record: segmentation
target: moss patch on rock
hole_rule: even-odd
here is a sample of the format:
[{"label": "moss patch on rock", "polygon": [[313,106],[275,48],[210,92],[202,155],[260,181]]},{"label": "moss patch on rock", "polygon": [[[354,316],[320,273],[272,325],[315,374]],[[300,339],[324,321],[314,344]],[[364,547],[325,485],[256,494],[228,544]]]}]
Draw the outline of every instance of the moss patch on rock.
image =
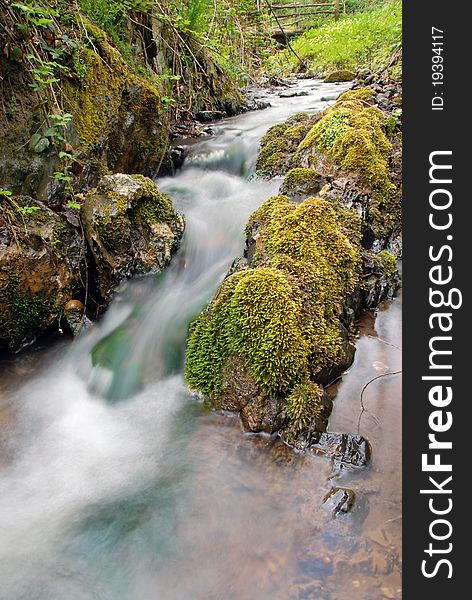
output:
[{"label": "moss patch on rock", "polygon": [[82,155],[95,157],[99,168],[99,176],[108,172],[139,172],[150,174],[155,172],[163,160],[168,149],[168,118],[159,90],[148,78],[133,73],[127,65],[118,50],[109,44],[106,34],[83,18],[89,46],[83,45],[76,51],[74,69],[78,75],[64,83],[63,89],[65,109],[74,115],[74,123]]},{"label": "moss patch on rock", "polygon": [[266,177],[272,177],[284,174],[290,167],[290,162],[300,143],[305,137],[315,122],[320,118],[318,115],[312,116],[305,113],[298,113],[283,123],[276,125],[269,129],[261,141],[261,149],[257,159],[256,172],[260,175]]},{"label": "moss patch on rock", "polygon": [[366,107],[360,100],[351,100],[336,103],[313,127],[299,146],[299,152],[314,148],[330,156],[338,166],[347,172],[352,172],[357,174],[362,185],[382,193],[386,197],[390,196],[395,192],[395,188],[390,179],[389,162],[392,152],[392,145],[385,134],[383,128],[385,124],[385,116],[380,110],[374,107]]},{"label": "moss patch on rock", "polygon": [[342,231],[336,212],[330,203],[318,198],[311,198],[299,205],[282,196],[269,199],[252,215],[247,228],[249,238],[256,236],[259,245],[250,262],[250,268],[231,275],[223,283],[209,307],[201,314],[192,326],[187,349],[186,378],[191,387],[205,394],[212,404],[218,405],[218,397],[222,384],[222,366],[229,355],[240,355],[247,363],[252,377],[265,394],[286,395],[307,376],[312,375],[338,359],[342,351],[342,342],[339,332],[339,321],[343,299],[353,291],[359,280],[360,266],[360,250]]},{"label": "moss patch on rock", "polygon": [[356,89],[352,89],[345,92],[338,98],[338,101],[361,100],[365,102],[370,104],[373,99],[376,95],[376,91],[369,87],[363,87]]},{"label": "moss patch on rock", "polygon": [[0,343],[11,350],[17,350],[34,341],[36,337],[47,330],[60,318],[64,305],[77,293],[82,290],[82,272],[84,268],[84,254],[81,233],[42,204],[30,198],[14,197],[6,201],[0,223],[2,234],[2,242],[0,246]]},{"label": "moss patch on rock", "polygon": [[397,271],[397,259],[395,255],[387,250],[383,250],[383,251],[379,253],[378,258],[381,262],[386,276],[390,279],[394,278]]},{"label": "moss patch on rock", "polygon": [[288,396],[284,411],[290,423],[290,433],[285,435],[286,438],[291,436],[295,437],[299,434],[308,430],[313,420],[317,417],[322,417],[324,411],[323,402],[324,391],[320,386],[308,380],[294,387]]},{"label": "moss patch on rock", "polygon": [[347,70],[336,70],[333,71],[325,77],[324,82],[326,83],[345,82],[353,80],[356,74],[351,71]]}]

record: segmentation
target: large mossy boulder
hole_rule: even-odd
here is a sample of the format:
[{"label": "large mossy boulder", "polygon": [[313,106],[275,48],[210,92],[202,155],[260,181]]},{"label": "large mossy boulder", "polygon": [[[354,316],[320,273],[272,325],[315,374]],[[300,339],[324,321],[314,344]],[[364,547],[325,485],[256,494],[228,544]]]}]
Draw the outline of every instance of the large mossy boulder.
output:
[{"label": "large mossy boulder", "polygon": [[366,248],[378,251],[389,246],[401,233],[401,154],[398,150],[401,145],[401,130],[391,128],[391,122],[397,118],[375,107],[376,92],[368,87],[343,92],[334,105],[313,117],[298,115],[298,125],[299,135],[288,143],[283,139],[284,133],[293,128],[290,120],[272,127],[263,139],[257,163],[261,175],[286,175],[280,192],[298,200],[323,191],[322,196],[327,199],[341,202],[349,208],[355,208],[363,217],[363,243]]},{"label": "large mossy boulder", "polygon": [[83,218],[86,237],[94,258],[97,272],[97,287],[102,298],[107,299],[114,287],[124,280],[134,275],[158,273],[168,265],[174,252],[178,247],[184,228],[184,218],[174,210],[171,199],[159,191],[153,181],[141,175],[114,174],[101,179],[97,188],[87,194],[83,208]]},{"label": "large mossy boulder", "polygon": [[187,352],[186,375],[189,385],[204,394],[210,405],[218,408],[241,411],[244,425],[253,431],[274,431],[291,417],[304,424],[316,417],[319,398],[302,403],[300,394],[296,397],[302,407],[301,414],[290,408],[289,397],[300,383],[314,380],[328,367],[345,360],[341,318],[344,311],[343,302],[356,289],[361,277],[361,254],[358,244],[349,238],[333,205],[319,198],[311,198],[298,205],[286,196],[271,197],[252,216],[247,227],[247,265],[226,278],[209,307],[199,317],[192,326]]},{"label": "large mossy boulder", "polygon": [[81,233],[40,202],[25,197],[3,198],[2,215],[0,219],[0,345],[14,351],[18,350],[34,341],[38,335],[46,331],[59,321],[66,305],[82,287],[85,255],[84,244]]}]

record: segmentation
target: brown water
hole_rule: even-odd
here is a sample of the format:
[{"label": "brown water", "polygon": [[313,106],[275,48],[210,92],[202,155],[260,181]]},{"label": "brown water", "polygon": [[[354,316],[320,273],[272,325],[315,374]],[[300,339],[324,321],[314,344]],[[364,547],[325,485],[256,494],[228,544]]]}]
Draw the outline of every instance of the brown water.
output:
[{"label": "brown water", "polygon": [[[207,412],[185,387],[181,374],[181,351],[188,321],[211,296],[235,255],[241,252],[243,226],[249,214],[267,197],[276,192],[279,182],[248,182],[260,137],[270,125],[299,110],[319,110],[327,104],[320,98],[341,91],[344,87],[307,81],[299,85],[309,92],[308,97],[275,101],[272,109],[228,120],[215,139],[194,146],[188,168],[175,178],[159,182],[186,215],[188,225],[182,249],[188,267],[182,271],[177,260],[162,279],[138,279],[117,296],[104,321],[76,343],[61,342],[42,350],[35,350],[0,364],[0,600],[378,600],[401,597],[401,376],[380,377],[367,387],[361,408],[360,391],[374,377],[401,369],[401,297],[382,307],[377,315],[369,314],[361,321],[355,364],[330,391],[336,398],[329,426],[330,431],[359,432],[373,443],[373,461],[368,469],[337,473],[326,458],[296,454],[275,438],[244,434],[235,416]],[[357,496],[351,512],[334,517],[322,502],[332,486],[351,488]],[[91,350],[104,340],[112,370],[92,365]]]}]

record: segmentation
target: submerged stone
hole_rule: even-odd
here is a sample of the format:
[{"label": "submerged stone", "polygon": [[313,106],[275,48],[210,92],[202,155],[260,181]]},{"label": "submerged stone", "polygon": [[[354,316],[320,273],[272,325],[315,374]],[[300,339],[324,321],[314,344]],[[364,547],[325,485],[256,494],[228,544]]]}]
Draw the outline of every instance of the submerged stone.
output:
[{"label": "submerged stone", "polygon": [[323,501],[323,507],[331,512],[336,517],[339,513],[347,513],[351,511],[354,505],[356,496],[354,491],[347,488],[333,487],[326,495]]}]

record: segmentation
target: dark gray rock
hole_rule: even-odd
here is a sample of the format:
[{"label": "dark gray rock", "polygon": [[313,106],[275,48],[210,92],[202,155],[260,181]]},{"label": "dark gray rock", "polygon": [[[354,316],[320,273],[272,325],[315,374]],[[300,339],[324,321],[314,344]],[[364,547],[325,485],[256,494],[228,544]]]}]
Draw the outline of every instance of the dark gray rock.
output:
[{"label": "dark gray rock", "polygon": [[301,90],[286,90],[288,91],[283,91],[279,93],[279,97],[282,98],[286,98],[299,97],[308,96],[309,94],[308,92]]},{"label": "dark gray rock", "polygon": [[369,464],[372,452],[371,444],[367,439],[360,435],[345,433],[338,433],[311,431],[306,434],[303,434],[289,444],[302,451],[323,455],[332,459],[335,469],[353,469],[365,467]]},{"label": "dark gray rock", "polygon": [[198,111],[195,116],[196,120],[202,123],[207,123],[223,119],[227,117],[226,112],[220,111]]}]

